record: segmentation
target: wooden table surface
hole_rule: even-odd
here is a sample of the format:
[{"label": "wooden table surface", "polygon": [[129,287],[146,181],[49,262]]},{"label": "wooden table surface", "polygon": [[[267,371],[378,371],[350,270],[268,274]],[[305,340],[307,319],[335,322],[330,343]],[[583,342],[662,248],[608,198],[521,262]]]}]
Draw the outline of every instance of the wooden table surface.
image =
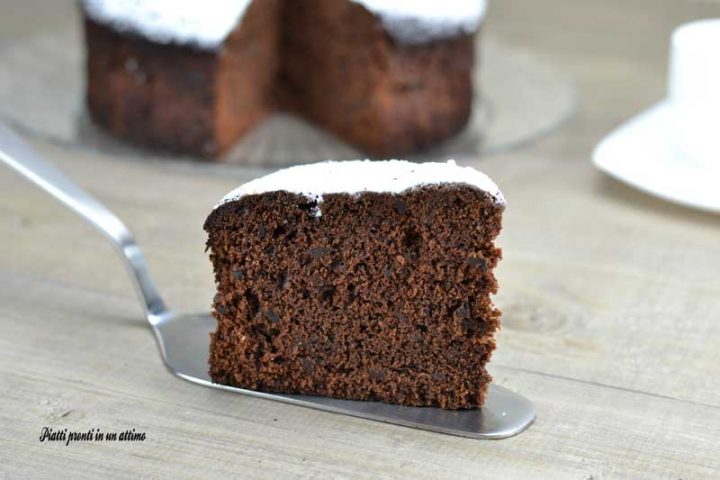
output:
[{"label": "wooden table surface", "polygon": [[[580,106],[576,118],[555,133],[522,149],[483,159],[477,164],[500,184],[509,200],[501,242],[506,256],[498,272],[502,292],[497,299],[506,316],[491,369],[496,381],[533,399],[539,418],[524,434],[502,441],[477,441],[371,422],[198,387],[169,375],[163,366],[125,272],[107,243],[73,214],[4,167],[0,175],[0,478],[353,478],[645,478],[692,479],[720,477],[720,217],[666,204],[605,177],[590,166],[591,147],[614,126],[664,95],[667,42],[673,25],[695,18],[720,15],[720,3],[715,0],[516,0],[493,2],[487,28],[495,36],[552,64],[576,79]],[[214,289],[204,247],[203,220],[216,200],[245,178],[240,174],[229,178],[208,172],[70,150],[32,140],[39,150],[126,220],[145,249],[152,271],[171,306],[179,310],[207,310]],[[53,26],[58,15],[69,15],[49,1],[1,0],[0,5],[0,42]],[[68,445],[38,441],[42,428],[147,432],[145,442],[77,443]]]}]

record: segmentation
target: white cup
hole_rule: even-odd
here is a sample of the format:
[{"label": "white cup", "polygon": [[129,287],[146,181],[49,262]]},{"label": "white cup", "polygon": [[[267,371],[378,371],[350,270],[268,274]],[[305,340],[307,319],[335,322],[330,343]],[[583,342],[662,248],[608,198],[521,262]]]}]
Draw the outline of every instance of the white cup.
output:
[{"label": "white cup", "polygon": [[720,19],[709,19],[684,24],[675,30],[672,37],[669,74],[669,103],[672,110],[673,126],[673,140],[688,159],[698,164],[712,168],[720,168]]}]

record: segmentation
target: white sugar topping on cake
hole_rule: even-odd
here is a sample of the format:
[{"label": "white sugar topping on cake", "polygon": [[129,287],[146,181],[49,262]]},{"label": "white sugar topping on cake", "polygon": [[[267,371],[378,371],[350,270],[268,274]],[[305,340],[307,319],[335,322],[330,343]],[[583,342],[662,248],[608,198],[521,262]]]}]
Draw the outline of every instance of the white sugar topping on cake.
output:
[{"label": "white sugar topping on cake", "polygon": [[[136,33],[158,43],[190,44],[204,49],[217,49],[241,20],[248,7],[255,0],[81,0],[85,10],[90,18],[100,23],[108,24],[120,31]],[[391,36],[400,43],[417,44],[464,33],[471,34],[477,29],[486,11],[487,0],[348,0],[359,4],[378,17]]]},{"label": "white sugar topping on cake", "polygon": [[463,33],[472,34],[477,30],[486,12],[487,6],[487,0],[350,0],[356,3],[360,4],[379,18],[391,36],[401,43],[413,44],[426,43],[434,40],[456,36]]},{"label": "white sugar topping on cake", "polygon": [[[244,196],[277,191],[284,191],[305,196],[310,200],[322,203],[323,195],[340,193],[359,194],[370,192],[400,194],[418,187],[451,184],[468,185],[490,194],[498,205],[505,205],[505,200],[498,186],[485,174],[473,168],[458,166],[452,159],[445,163],[416,163],[400,160],[374,161],[365,160],[330,161],[287,168],[243,184],[223,197],[220,204],[240,198]],[[320,216],[322,211],[318,208],[315,215]]]},{"label": "white sugar topping on cake", "polygon": [[83,0],[84,10],[90,18],[100,23],[109,24],[118,30],[136,33],[158,43],[190,44],[205,49],[215,49],[220,45],[240,21],[252,0]]}]

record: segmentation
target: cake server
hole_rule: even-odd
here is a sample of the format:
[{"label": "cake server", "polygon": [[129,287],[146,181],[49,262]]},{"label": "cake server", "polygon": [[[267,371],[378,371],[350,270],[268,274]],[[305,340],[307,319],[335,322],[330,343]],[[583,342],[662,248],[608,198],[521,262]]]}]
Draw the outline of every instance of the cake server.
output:
[{"label": "cake server", "polygon": [[200,385],[286,403],[388,423],[472,438],[495,439],[510,437],[521,432],[531,424],[535,417],[535,408],[529,400],[501,386],[491,384],[486,402],[481,409],[453,411],[427,407],[408,407],[375,402],[355,401],[309,396],[266,393],[212,383],[208,373],[209,334],[215,329],[216,322],[210,313],[189,314],[173,312],[168,309],[150,276],[144,257],[133,236],[121,220],[94,198],[82,190],[53,166],[45,161],[22,140],[4,126],[0,124],[0,160],[64,204],[101,232],[116,248],[128,269],[146,313],[147,319],[154,334],[164,363],[170,372],[183,379]]}]

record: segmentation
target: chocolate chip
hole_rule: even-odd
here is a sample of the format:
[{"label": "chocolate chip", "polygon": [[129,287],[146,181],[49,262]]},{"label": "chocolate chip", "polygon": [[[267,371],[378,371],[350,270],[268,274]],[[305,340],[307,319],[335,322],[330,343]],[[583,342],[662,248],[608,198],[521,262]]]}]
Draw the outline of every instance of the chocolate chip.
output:
[{"label": "chocolate chip", "polygon": [[403,245],[407,248],[418,248],[422,240],[422,235],[413,228],[408,228],[405,232],[403,240]]},{"label": "chocolate chip", "polygon": [[331,286],[330,286],[323,289],[321,294],[321,298],[323,301],[327,301],[332,300],[333,297],[336,291],[335,287]]},{"label": "chocolate chip", "polygon": [[244,292],[244,296],[248,306],[249,310],[250,317],[253,318],[259,313],[260,303],[259,305],[259,300],[256,294],[252,291],[248,289]]},{"label": "chocolate chip", "polygon": [[284,289],[287,285],[288,281],[288,276],[287,272],[283,272],[278,275],[277,280],[277,284],[280,289]]},{"label": "chocolate chip", "polygon": [[264,313],[266,317],[269,321],[273,323],[277,323],[280,321],[280,317],[271,309],[267,309]]},{"label": "chocolate chip", "polygon": [[239,269],[233,272],[233,277],[237,280],[243,280],[246,278],[246,274],[245,273],[242,269]]},{"label": "chocolate chip", "polygon": [[347,288],[347,301],[349,302],[353,302],[356,298],[357,296],[355,292],[355,285],[353,284],[349,284]]},{"label": "chocolate chip", "polygon": [[477,257],[471,256],[466,259],[466,263],[469,265],[478,267],[485,273],[488,269],[487,262],[484,258],[480,257]]},{"label": "chocolate chip", "polygon": [[454,317],[459,318],[463,318],[461,319],[467,318],[470,316],[470,312],[467,304],[465,303],[464,303],[454,310],[453,315]]},{"label": "chocolate chip", "polygon": [[384,371],[370,368],[368,373],[371,378],[376,380],[383,381],[385,380],[386,376]]},{"label": "chocolate chip", "polygon": [[407,204],[403,201],[399,199],[395,199],[394,206],[397,212],[402,215],[406,214],[408,210]]},{"label": "chocolate chip", "polygon": [[262,238],[263,237],[264,237],[266,233],[266,229],[264,225],[260,225],[258,228],[258,236]]},{"label": "chocolate chip", "polygon": [[287,233],[287,229],[282,225],[280,225],[273,230],[273,237],[276,238]]},{"label": "chocolate chip", "polygon": [[478,322],[476,319],[470,318],[467,318],[463,319],[462,324],[463,328],[468,332],[472,332],[476,330],[478,326]]}]

